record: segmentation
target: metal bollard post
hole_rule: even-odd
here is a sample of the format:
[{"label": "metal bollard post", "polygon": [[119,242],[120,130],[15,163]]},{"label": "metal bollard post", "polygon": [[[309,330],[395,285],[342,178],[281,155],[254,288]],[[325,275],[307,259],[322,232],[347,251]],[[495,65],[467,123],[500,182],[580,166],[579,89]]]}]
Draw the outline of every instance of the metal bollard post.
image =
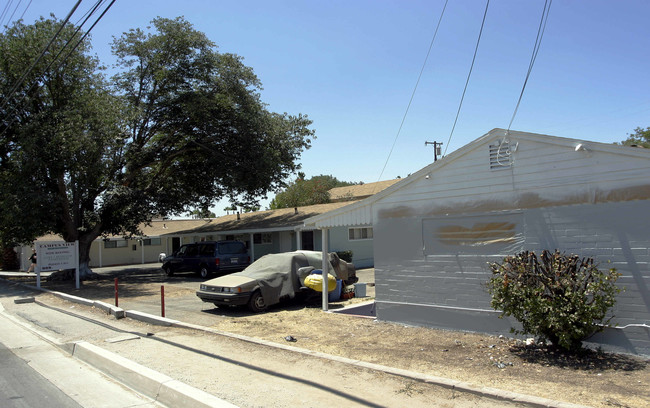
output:
[{"label": "metal bollard post", "polygon": [[161,285],[161,315],[164,319],[165,315],[165,310],[164,291],[164,285]]},{"label": "metal bollard post", "polygon": [[115,278],[114,283],[115,281],[115,306],[118,307],[118,278]]}]

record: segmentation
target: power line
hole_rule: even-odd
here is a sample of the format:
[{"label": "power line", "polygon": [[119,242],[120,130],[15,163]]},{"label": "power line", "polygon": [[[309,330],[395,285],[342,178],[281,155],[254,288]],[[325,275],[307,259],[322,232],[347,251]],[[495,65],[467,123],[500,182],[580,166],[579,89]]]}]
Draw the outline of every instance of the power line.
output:
[{"label": "power line", "polygon": [[446,155],[446,152],[449,147],[451,139],[457,123],[464,99],[468,85],[473,69],[479,46],[488,10],[490,0],[487,0],[483,18],[480,30],[475,48],[474,54],[468,75],[466,81],[459,105],[455,120],[448,139],[447,144],[444,151],[443,156]]},{"label": "power line", "polygon": [[448,0],[446,0],[441,14],[439,19],[433,36],[431,41],[423,64],[411,96],[407,106],[406,110],[391,148],[385,163],[379,176],[378,181],[381,180],[382,175],[385,170],[394,148],[403,126],[413,100],[425,67],[431,51],[433,45],[445,11],[447,6]]},{"label": "power line", "polygon": [[[97,18],[95,21],[68,53],[61,61],[57,67],[56,70],[60,68],[65,61],[83,41],[89,34],[90,32],[104,16],[115,2],[117,0],[112,0],[111,2]],[[82,24],[80,25],[71,38],[71,39],[79,32],[81,28],[96,11],[106,0],[99,0],[94,7],[90,12]],[[67,43],[62,50],[68,45]]]},{"label": "power line", "polygon": [[8,93],[4,101],[0,107],[0,110],[4,109],[10,99],[18,88],[24,81],[28,74],[34,69],[37,64],[45,55],[49,48],[53,43],[61,32],[68,21],[81,2],[83,0],[78,0],[74,7],[71,10],[66,18],[62,23],[57,31],[50,40],[46,47],[42,51],[38,58],[34,61],[27,71],[24,72],[20,79],[16,82],[12,88]]},{"label": "power line", "polygon": [[0,15],[0,26],[1,26],[4,19],[13,2],[13,0],[10,0],[5,6],[3,9],[2,13]]},{"label": "power line", "polygon": [[[50,69],[64,51],[71,43],[75,36],[78,34],[82,27],[106,0],[98,0],[94,6],[89,11],[85,13],[85,18],[82,24],[78,26],[74,33],[70,37],[52,60],[47,66],[41,76]],[[54,70],[56,71],[60,69],[63,64],[83,41],[89,34],[90,32],[104,16],[115,2],[117,0],[112,0],[111,2],[104,10],[91,26],[62,59],[60,59],[59,63]],[[4,134],[9,127],[16,121],[16,117],[14,117],[1,133]],[[27,93],[25,93],[16,105],[18,105],[23,102],[27,95]],[[29,89],[33,88],[38,83],[34,83]],[[18,107],[15,105],[14,110]]]},{"label": "power line", "polygon": [[22,20],[25,14],[29,8],[32,2],[32,0],[30,0],[28,4],[25,9],[21,15],[20,20]]},{"label": "power line", "polygon": [[524,83],[521,90],[520,95],[511,119],[507,129],[508,133],[514,120],[523,97],[524,91],[531,73],[534,64],[539,50],[548,19],[548,16],[552,2],[552,0],[546,0],[540,21],[538,29],[537,35],[534,46],[533,51]]},{"label": "power line", "polygon": [[[12,19],[16,12],[22,1],[23,0],[19,0],[11,15],[9,17],[7,21],[7,26],[12,20]],[[9,3],[10,6],[13,0],[11,0]],[[2,18],[0,18],[0,23],[2,20]]]},{"label": "power line", "polygon": [[[0,15],[0,33],[4,32],[6,27],[12,22],[12,19],[19,7],[23,0],[19,0],[13,12],[5,24],[1,23],[4,21],[4,17],[13,0],[10,0],[8,4],[5,7],[3,11]],[[19,20],[22,20],[25,14],[29,8],[33,0],[30,0],[20,16]]]}]

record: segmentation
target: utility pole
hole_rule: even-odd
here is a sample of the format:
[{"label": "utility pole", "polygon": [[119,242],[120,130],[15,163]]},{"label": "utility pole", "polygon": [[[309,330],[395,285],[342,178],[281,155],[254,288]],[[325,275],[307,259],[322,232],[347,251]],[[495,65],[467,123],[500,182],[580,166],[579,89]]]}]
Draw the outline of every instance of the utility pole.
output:
[{"label": "utility pole", "polygon": [[434,149],[434,162],[437,161],[437,157],[438,155],[442,156],[441,151],[441,147],[443,143],[434,141],[432,142],[425,141],[425,146],[429,145],[433,145]]}]

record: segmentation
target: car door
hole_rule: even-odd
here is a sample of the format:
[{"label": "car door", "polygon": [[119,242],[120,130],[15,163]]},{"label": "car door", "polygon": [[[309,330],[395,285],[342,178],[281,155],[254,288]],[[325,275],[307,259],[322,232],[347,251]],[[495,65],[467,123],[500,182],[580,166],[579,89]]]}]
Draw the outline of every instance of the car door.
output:
[{"label": "car door", "polygon": [[170,267],[172,271],[177,272],[183,271],[183,261],[185,257],[185,254],[188,248],[188,245],[183,245],[171,256],[168,262]]},{"label": "car door", "polygon": [[200,261],[199,254],[198,249],[199,249],[198,245],[194,244],[192,245],[188,245],[187,249],[185,252],[183,262],[183,271],[190,271],[194,272],[199,270],[199,259]]},{"label": "car door", "polygon": [[212,273],[216,270],[215,259],[215,243],[203,243],[198,246],[198,254],[199,260],[196,266],[200,269],[201,266],[205,265],[210,273]]}]

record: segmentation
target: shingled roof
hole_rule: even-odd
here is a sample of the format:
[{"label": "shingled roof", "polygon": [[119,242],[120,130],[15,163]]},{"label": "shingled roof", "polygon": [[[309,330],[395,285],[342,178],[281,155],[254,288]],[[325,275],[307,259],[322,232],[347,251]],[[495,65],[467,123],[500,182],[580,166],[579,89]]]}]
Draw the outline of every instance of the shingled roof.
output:
[{"label": "shingled roof", "polygon": [[355,201],[363,199],[373,195],[389,187],[399,181],[401,179],[396,179],[392,180],[388,180],[370,183],[339,187],[329,190],[330,198],[331,202],[351,201]]},{"label": "shingled roof", "polygon": [[[210,222],[210,220],[202,219],[182,219],[178,220],[155,220],[151,222],[151,225],[141,225],[140,228],[144,237],[158,237],[163,235],[174,234],[180,231],[188,231],[206,224]],[[63,239],[59,234],[48,234],[37,238],[37,241],[62,241]],[[122,235],[110,235],[109,238],[122,238]],[[100,239],[103,237],[99,237],[96,239]]]},{"label": "shingled roof", "polygon": [[336,203],[322,204],[293,208],[286,208],[274,210],[261,211],[239,214],[234,214],[218,217],[201,226],[183,231],[176,231],[175,234],[203,233],[218,232],[248,232],[264,230],[292,229],[298,226],[302,226],[305,219],[351,204],[351,202],[338,202]]}]

